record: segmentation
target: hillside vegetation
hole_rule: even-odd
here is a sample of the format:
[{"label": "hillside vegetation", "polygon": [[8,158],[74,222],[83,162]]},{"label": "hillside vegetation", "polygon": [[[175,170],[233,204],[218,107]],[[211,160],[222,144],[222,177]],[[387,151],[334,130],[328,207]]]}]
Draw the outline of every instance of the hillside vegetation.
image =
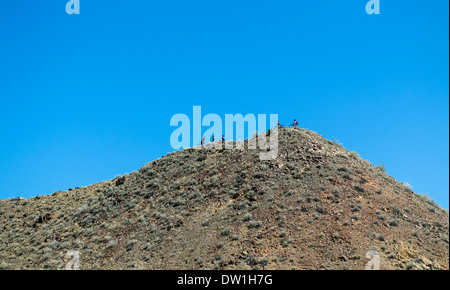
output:
[{"label": "hillside vegetation", "polygon": [[279,153],[276,160],[260,162],[258,150],[188,149],[172,153],[146,165],[137,171],[119,178],[89,186],[29,199],[0,200],[0,269],[53,269],[64,268],[67,262],[66,253],[72,250],[80,252],[81,269],[364,269],[367,262],[366,254],[370,249],[379,252],[381,269],[449,269],[449,214],[425,196],[416,194],[410,189],[367,161],[313,132],[297,128],[279,128]]}]

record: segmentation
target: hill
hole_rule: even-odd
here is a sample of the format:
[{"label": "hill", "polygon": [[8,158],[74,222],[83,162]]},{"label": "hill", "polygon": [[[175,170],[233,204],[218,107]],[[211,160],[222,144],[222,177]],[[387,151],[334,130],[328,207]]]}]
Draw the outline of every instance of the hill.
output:
[{"label": "hill", "polygon": [[449,269],[449,213],[442,209],[424,195],[419,195],[378,168],[351,152],[311,131],[297,128],[284,128],[279,130],[279,155],[273,161],[260,161],[257,150],[188,149],[171,153],[128,175],[89,186],[29,199],[0,200],[0,269],[53,269],[64,268],[69,259],[65,256],[69,250],[79,251],[81,269],[364,269],[369,259],[365,256],[370,249],[379,252],[381,269]]}]

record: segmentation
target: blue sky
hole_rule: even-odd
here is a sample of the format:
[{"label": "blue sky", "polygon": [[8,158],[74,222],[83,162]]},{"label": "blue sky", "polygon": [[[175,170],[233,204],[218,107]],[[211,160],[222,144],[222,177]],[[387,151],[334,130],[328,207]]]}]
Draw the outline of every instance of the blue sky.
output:
[{"label": "blue sky", "polygon": [[90,184],[132,171],[172,150],[170,146],[170,118],[177,113],[192,114],[193,105],[201,105],[203,113],[230,114],[278,114],[281,122],[286,124],[297,118],[301,126],[315,131],[329,139],[337,138],[348,150],[354,150],[374,164],[385,164],[388,173],[398,180],[411,184],[416,192],[427,193],[446,209],[449,204],[449,1],[425,1],[413,0],[381,1],[381,15],[368,15],[365,11],[366,0],[285,1],[249,0],[91,1],[81,0],[81,15],[68,15],[65,11],[66,0],[27,1],[23,0],[2,0],[0,8],[0,198],[30,197]]}]

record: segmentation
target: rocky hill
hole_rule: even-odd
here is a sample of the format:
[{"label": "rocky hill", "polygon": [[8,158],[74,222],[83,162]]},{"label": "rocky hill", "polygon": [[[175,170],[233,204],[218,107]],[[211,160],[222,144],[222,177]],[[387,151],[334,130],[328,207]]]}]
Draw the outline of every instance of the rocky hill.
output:
[{"label": "rocky hill", "polygon": [[79,254],[82,269],[364,269],[369,259],[365,256],[370,249],[379,252],[380,269],[449,269],[449,215],[426,196],[419,195],[378,168],[351,152],[311,131],[295,128],[279,129],[279,153],[276,160],[260,162],[257,150],[188,149],[169,154],[128,175],[89,186],[29,199],[0,200],[0,269],[63,269],[68,261],[67,252],[76,250]]}]

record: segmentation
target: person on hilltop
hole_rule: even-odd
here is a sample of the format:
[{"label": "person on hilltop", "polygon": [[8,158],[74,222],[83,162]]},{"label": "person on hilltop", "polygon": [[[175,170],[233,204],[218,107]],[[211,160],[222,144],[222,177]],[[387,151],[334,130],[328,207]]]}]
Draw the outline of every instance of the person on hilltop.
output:
[{"label": "person on hilltop", "polygon": [[294,121],[293,125],[296,127],[298,127],[298,123],[295,118]]}]

